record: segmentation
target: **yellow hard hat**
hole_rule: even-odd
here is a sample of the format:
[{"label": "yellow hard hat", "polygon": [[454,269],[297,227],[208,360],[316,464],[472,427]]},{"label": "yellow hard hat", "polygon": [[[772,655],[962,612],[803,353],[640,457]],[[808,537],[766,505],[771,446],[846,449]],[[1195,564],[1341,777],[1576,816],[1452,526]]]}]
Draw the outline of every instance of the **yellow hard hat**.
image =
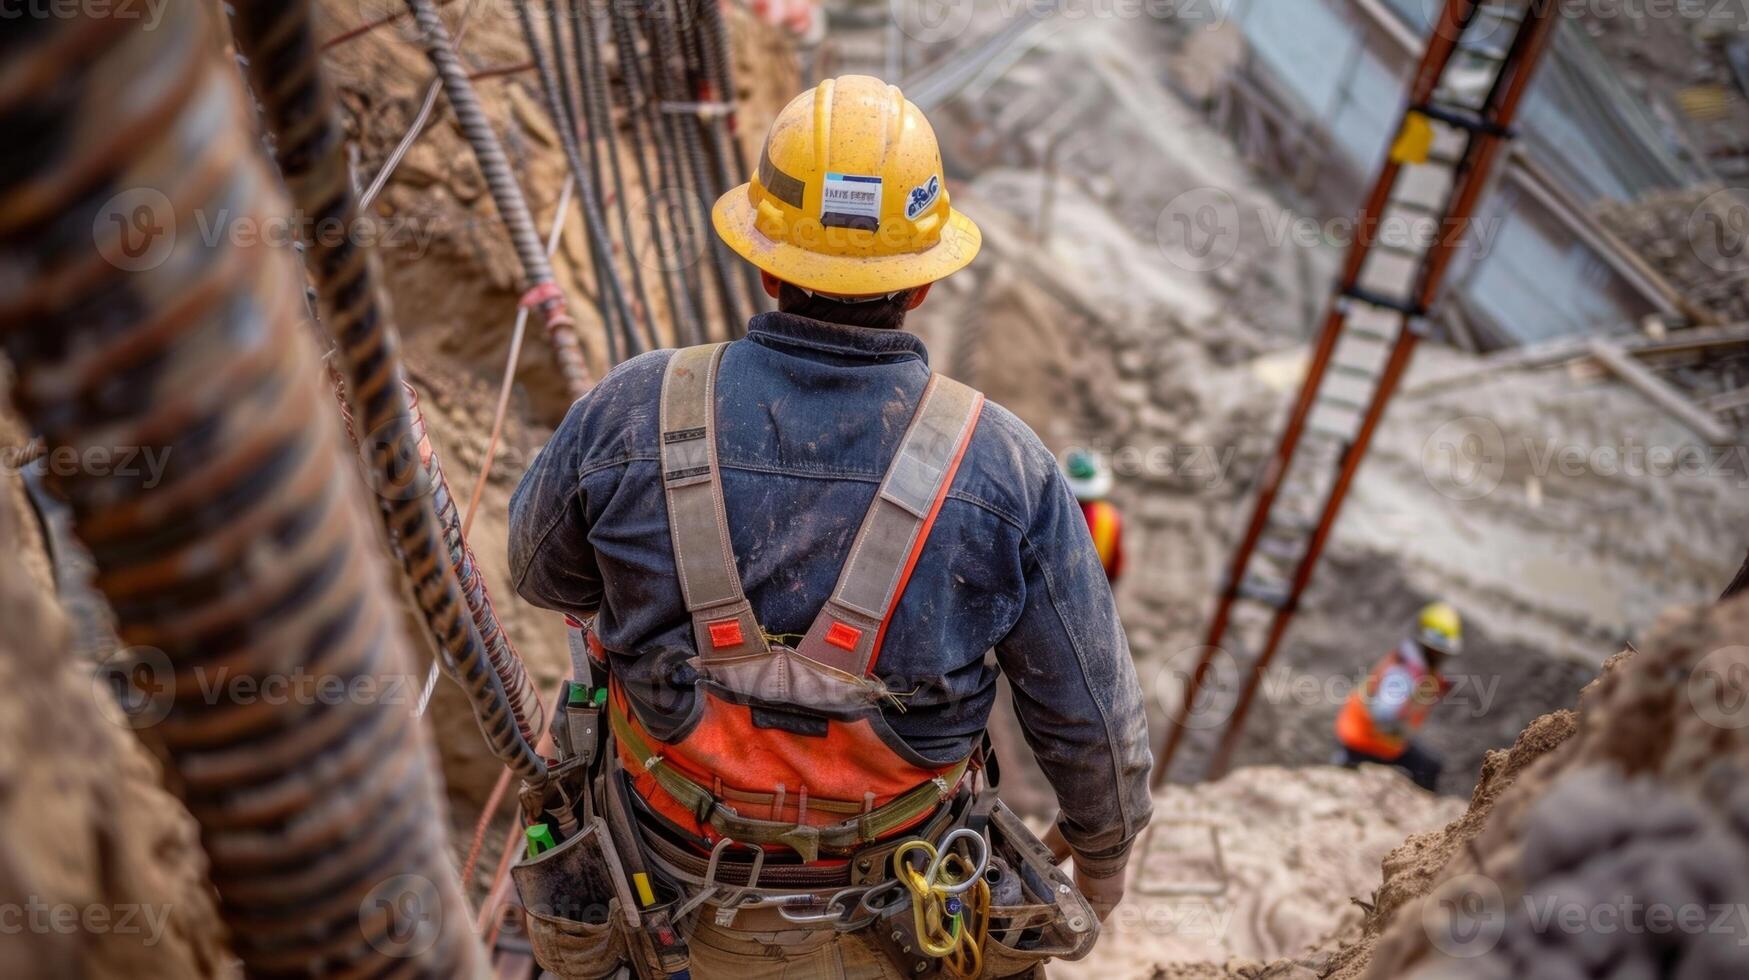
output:
[{"label": "yellow hard hat", "polygon": [[825,81],[791,101],[772,123],[754,179],[720,197],[713,210],[713,226],[725,242],[751,263],[787,283],[831,295],[862,296],[901,291],[938,280],[966,266],[980,250],[982,236],[973,221],[950,207],[937,140],[924,114],[895,87],[870,76],[850,75]]},{"label": "yellow hard hat", "polygon": [[1458,655],[1462,648],[1462,624],[1460,615],[1453,606],[1444,602],[1434,602],[1424,607],[1419,614],[1416,633],[1417,640],[1424,646],[1447,655]]}]

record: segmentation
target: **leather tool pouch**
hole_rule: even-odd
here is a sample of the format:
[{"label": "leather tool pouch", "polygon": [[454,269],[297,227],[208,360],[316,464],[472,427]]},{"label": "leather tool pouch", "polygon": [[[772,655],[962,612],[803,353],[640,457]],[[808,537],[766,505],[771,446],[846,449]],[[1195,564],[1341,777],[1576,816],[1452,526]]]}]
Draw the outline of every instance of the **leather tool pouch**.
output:
[{"label": "leather tool pouch", "polygon": [[511,876],[526,911],[529,934],[534,954],[540,965],[560,980],[598,980],[612,975],[626,960],[627,947],[624,924],[616,883],[623,879],[603,822],[598,817],[557,847],[512,866]]},{"label": "leather tool pouch", "polygon": [[991,867],[986,873],[992,896],[988,937],[984,947],[985,977],[1012,977],[1026,974],[1048,959],[1077,960],[1090,953],[1101,932],[1097,916],[1039,838],[1004,804],[997,800],[989,813],[989,837],[993,850]]}]

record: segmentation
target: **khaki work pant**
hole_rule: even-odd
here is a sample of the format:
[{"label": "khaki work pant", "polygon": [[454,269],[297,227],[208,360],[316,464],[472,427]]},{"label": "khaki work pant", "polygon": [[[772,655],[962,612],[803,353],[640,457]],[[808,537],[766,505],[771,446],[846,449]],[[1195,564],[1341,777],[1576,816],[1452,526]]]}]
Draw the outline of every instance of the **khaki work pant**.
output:
[{"label": "khaki work pant", "polygon": [[692,976],[701,980],[903,980],[904,976],[865,933],[840,933],[832,929],[781,929],[770,931],[749,931],[716,926],[708,917],[702,917],[688,939]]}]

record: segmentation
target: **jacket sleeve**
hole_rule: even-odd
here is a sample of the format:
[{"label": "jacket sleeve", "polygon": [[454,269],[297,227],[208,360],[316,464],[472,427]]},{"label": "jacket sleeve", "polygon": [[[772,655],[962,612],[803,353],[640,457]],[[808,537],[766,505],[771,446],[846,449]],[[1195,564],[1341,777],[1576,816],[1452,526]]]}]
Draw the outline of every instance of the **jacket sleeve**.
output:
[{"label": "jacket sleeve", "polygon": [[508,551],[512,582],[520,595],[534,605],[583,618],[595,614],[602,599],[602,582],[594,551],[588,540],[590,528],[581,473],[585,414],[590,397],[575,402],[566,417],[524,475],[510,502]]},{"label": "jacket sleeve", "polygon": [[1016,712],[1027,740],[1060,801],[1059,825],[1082,873],[1096,878],[1122,871],[1132,842],[1151,817],[1151,799],[1147,783],[1151,764],[1145,712],[1135,668],[1102,564],[1081,514],[1063,478],[1053,464],[1036,514],[1022,540],[1025,602],[1017,624],[997,646],[996,655],[1011,684]]}]

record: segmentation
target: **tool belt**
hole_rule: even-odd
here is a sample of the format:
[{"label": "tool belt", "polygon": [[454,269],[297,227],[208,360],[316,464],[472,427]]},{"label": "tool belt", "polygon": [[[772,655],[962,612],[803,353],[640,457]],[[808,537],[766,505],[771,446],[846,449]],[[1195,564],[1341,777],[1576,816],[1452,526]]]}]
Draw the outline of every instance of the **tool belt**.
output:
[{"label": "tool belt", "polygon": [[[629,721],[621,705],[615,701],[608,707],[613,734],[630,752],[636,771],[650,774],[667,794],[683,804],[698,821],[724,838],[747,845],[791,847],[806,863],[816,861],[822,853],[843,857],[912,825],[941,806],[961,783],[971,760],[967,759],[945,773],[884,804],[837,823],[819,827],[748,817],[726,803],[724,799],[667,764]],[[731,801],[746,808],[770,807],[778,798],[770,795],[738,792]],[[817,800],[814,805],[821,808],[831,805]]]},{"label": "tool belt", "polygon": [[[800,855],[770,855],[795,826],[743,817],[706,794],[718,833],[754,833],[767,843],[725,835],[706,855],[694,841],[676,839],[627,787],[628,774],[603,731],[619,732],[605,704],[567,695],[565,709],[555,714],[553,726],[563,783],[557,795],[582,809],[578,832],[552,849],[521,860],[511,869],[537,961],[560,980],[600,980],[629,965],[639,978],[671,977],[686,968],[686,938],[706,914],[719,927],[753,931],[830,929],[867,935],[909,976],[1019,976],[1049,959],[1077,959],[1090,951],[1099,934],[1098,919],[1042,843],[996,796],[994,787],[961,788],[942,801],[932,786],[928,805],[905,798],[820,831],[820,847],[842,852],[822,861],[799,861]],[[918,894],[904,887],[899,874],[920,878],[916,865],[894,860],[906,848],[969,836],[977,837],[986,858],[978,874],[988,891],[975,974],[955,973],[930,948],[930,936],[919,934]],[[883,839],[878,829],[890,823],[911,829]],[[994,777],[987,751],[981,774]]]}]

